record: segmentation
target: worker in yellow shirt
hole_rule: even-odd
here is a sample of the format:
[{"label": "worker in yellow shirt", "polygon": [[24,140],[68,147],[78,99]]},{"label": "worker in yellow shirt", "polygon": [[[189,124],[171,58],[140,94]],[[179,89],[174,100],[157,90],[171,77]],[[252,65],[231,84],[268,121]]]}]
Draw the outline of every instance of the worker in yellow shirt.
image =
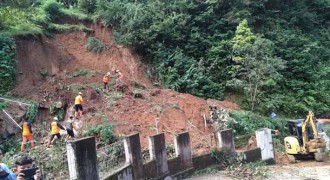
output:
[{"label": "worker in yellow shirt", "polygon": [[50,139],[47,144],[47,148],[48,147],[54,142],[52,142],[55,136],[60,140],[61,139],[60,130],[60,129],[65,130],[65,128],[58,122],[58,118],[56,117],[54,117],[50,127],[51,133]]},{"label": "worker in yellow shirt", "polygon": [[25,149],[25,146],[28,140],[29,141],[30,141],[32,149],[34,149],[35,146],[33,138],[32,129],[30,122],[29,123],[27,119],[23,119],[22,132],[22,138],[23,140],[21,146],[21,151],[22,153]]},{"label": "worker in yellow shirt", "polygon": [[77,96],[75,98],[75,107],[74,105],[75,113],[75,118],[78,119],[78,113],[80,118],[81,116],[82,118],[82,113],[83,109],[82,105],[84,102],[82,97],[82,93],[80,91]]}]

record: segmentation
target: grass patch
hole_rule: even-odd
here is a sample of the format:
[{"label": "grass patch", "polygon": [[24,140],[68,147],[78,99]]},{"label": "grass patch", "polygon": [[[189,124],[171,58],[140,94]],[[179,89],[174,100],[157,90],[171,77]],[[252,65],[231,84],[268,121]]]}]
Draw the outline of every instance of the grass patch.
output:
[{"label": "grass patch", "polygon": [[90,76],[100,73],[97,71],[90,70],[84,69],[80,69],[82,70],[78,70],[67,76],[70,78],[72,78],[82,76],[88,76],[86,75]]},{"label": "grass patch", "polygon": [[89,28],[88,29],[85,25],[79,24],[80,25],[72,24],[61,24],[49,23],[48,28],[50,30],[59,31],[57,32],[73,31],[92,32],[91,31],[93,30]]},{"label": "grass patch", "polygon": [[86,14],[81,12],[79,9],[74,8],[71,8],[67,9],[62,9],[62,12],[66,15],[73,18],[80,20],[94,20],[91,17]]},{"label": "grass patch", "polygon": [[94,37],[89,37],[87,41],[86,49],[92,52],[97,53],[101,53],[104,49],[105,47],[103,43],[98,39]]},{"label": "grass patch", "polygon": [[110,110],[110,108],[117,104],[117,102],[125,95],[121,92],[114,91],[110,92],[107,103],[106,104],[106,109],[109,110]]}]

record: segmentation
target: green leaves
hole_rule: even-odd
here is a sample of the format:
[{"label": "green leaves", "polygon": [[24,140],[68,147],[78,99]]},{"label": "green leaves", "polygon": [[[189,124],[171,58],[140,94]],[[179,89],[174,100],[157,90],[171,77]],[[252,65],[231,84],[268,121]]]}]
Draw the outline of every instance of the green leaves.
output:
[{"label": "green leaves", "polygon": [[5,35],[0,33],[0,83],[1,81],[0,88],[0,94],[3,94],[9,90],[14,86],[15,80],[15,68],[16,62],[14,58],[15,56],[15,43],[13,39]]}]

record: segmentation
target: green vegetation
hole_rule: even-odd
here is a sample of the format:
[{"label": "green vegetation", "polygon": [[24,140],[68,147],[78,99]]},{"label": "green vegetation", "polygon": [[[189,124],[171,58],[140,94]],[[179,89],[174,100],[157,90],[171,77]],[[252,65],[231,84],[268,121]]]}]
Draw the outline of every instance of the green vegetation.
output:
[{"label": "green vegetation", "polygon": [[222,164],[226,168],[224,172],[229,175],[236,178],[243,179],[264,179],[267,177],[268,167],[264,165],[266,165],[266,163],[261,161],[257,162],[249,163],[245,163],[246,158],[244,154],[239,154],[234,156],[230,156],[224,152],[213,149],[211,153],[212,156],[216,158],[218,162]]},{"label": "green vegetation", "polygon": [[4,93],[12,88],[15,82],[15,68],[16,62],[14,58],[15,54],[15,43],[13,39],[5,35],[0,33],[0,83],[1,81],[0,88],[0,94]]},{"label": "green vegetation", "polygon": [[103,123],[90,128],[87,130],[86,135],[92,136],[96,135],[94,136],[100,137],[100,140],[104,142],[109,144],[113,143],[118,140],[118,137],[114,134],[113,127],[112,125],[107,123]]},{"label": "green vegetation", "polygon": [[233,129],[235,136],[235,144],[239,147],[245,145],[248,141],[249,138],[253,135],[254,135],[256,130],[262,128],[267,128],[280,131],[280,135],[278,136],[274,136],[274,141],[282,142],[283,140],[288,134],[287,119],[277,118],[273,119],[269,117],[265,117],[248,111],[232,111],[229,116],[237,121],[237,123],[234,122],[236,121],[229,120],[228,123],[228,128],[229,128]]},{"label": "green vegetation", "polygon": [[89,37],[87,41],[86,49],[92,52],[97,53],[101,53],[104,49],[104,45],[101,41],[94,37]]},{"label": "green vegetation", "polygon": [[[206,98],[224,99],[227,92],[237,97],[242,97],[240,104],[242,108],[267,115],[273,110],[279,114],[294,117],[305,115],[308,110],[313,110],[317,116],[328,111],[330,107],[330,52],[329,48],[330,31],[330,4],[329,0],[313,0],[289,1],[261,0],[249,1],[237,0],[220,2],[215,0],[201,1],[188,1],[184,0],[162,1],[147,0],[143,1],[123,0],[102,1],[84,0],[41,0],[37,1],[23,0],[6,0],[1,2],[0,13],[0,56],[6,67],[1,71],[0,78],[7,80],[0,88],[1,93],[9,91],[15,81],[14,64],[14,46],[9,37],[16,35],[36,35],[43,34],[50,35],[54,32],[75,30],[84,31],[90,31],[83,23],[77,24],[66,24],[72,20],[95,20],[113,29],[113,37],[115,42],[130,47],[140,54],[150,66],[153,74],[157,80],[161,81],[164,87]],[[97,53],[103,52],[104,46],[100,40],[93,37],[88,39],[86,48]]]},{"label": "green vegetation", "polygon": [[[91,76],[99,74],[99,73],[100,72],[91,70],[85,69],[82,69],[78,70],[67,76],[70,78],[82,76]],[[95,85],[91,84],[90,84],[91,87]]]},{"label": "green vegetation", "polygon": [[38,104],[34,102],[30,101],[29,103],[30,105],[27,111],[26,116],[31,123],[33,123],[35,120],[37,116],[38,110]]},{"label": "green vegetation", "polygon": [[305,0],[297,1],[243,1],[239,0],[231,1],[185,1],[181,0],[167,1],[156,1],[150,0],[142,1],[120,0],[97,2],[97,8],[94,14],[106,25],[113,27],[114,31],[113,35],[116,42],[133,48],[146,58],[146,62],[152,65],[154,74],[160,79],[165,87],[174,89],[181,92],[187,92],[201,97],[222,99],[226,92],[234,93],[244,98],[241,105],[247,109],[266,114],[274,110],[290,117],[305,115],[307,110],[312,110],[317,114],[325,113],[329,108],[330,102],[329,61],[330,57],[329,42],[330,34],[328,30],[330,25],[330,2],[322,0],[310,1]]},{"label": "green vegetation", "polygon": [[55,103],[54,103],[50,106],[49,111],[50,109],[50,113],[52,116],[56,116],[60,121],[63,121],[65,117],[64,111],[65,112],[63,107],[60,107],[59,109],[59,103],[61,102],[57,102]]}]

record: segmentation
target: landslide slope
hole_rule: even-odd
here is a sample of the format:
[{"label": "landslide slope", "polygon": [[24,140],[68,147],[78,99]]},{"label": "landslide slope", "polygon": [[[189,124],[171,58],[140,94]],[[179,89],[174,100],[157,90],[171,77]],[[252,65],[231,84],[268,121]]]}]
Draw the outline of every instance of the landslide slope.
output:
[{"label": "landslide slope", "polygon": [[[60,101],[67,107],[72,107],[73,100],[78,91],[82,91],[86,102],[84,108],[85,114],[83,120],[86,124],[85,129],[101,123],[108,122],[114,125],[117,135],[126,135],[134,133],[140,133],[142,148],[146,149],[148,145],[148,136],[161,132],[165,133],[166,143],[173,144],[173,136],[180,132],[189,131],[192,141],[193,151],[197,154],[208,150],[215,145],[214,133],[214,127],[205,127],[203,117],[208,115],[208,105],[214,105],[226,109],[238,109],[237,105],[226,101],[208,100],[158,87],[154,87],[149,78],[148,67],[141,62],[141,58],[131,50],[117,45],[112,41],[111,30],[104,28],[97,24],[89,24],[94,33],[68,32],[57,34],[52,38],[43,37],[17,38],[18,79],[15,87],[11,92],[13,96],[33,100],[39,103],[40,107],[44,107],[39,116],[37,122],[51,119],[48,108],[53,104]],[[102,93],[102,77],[107,72],[119,69],[123,72],[125,81],[129,86],[129,93],[112,92]],[[102,41],[105,46],[105,50],[98,54],[87,51],[86,46],[88,37],[95,37]]]}]

